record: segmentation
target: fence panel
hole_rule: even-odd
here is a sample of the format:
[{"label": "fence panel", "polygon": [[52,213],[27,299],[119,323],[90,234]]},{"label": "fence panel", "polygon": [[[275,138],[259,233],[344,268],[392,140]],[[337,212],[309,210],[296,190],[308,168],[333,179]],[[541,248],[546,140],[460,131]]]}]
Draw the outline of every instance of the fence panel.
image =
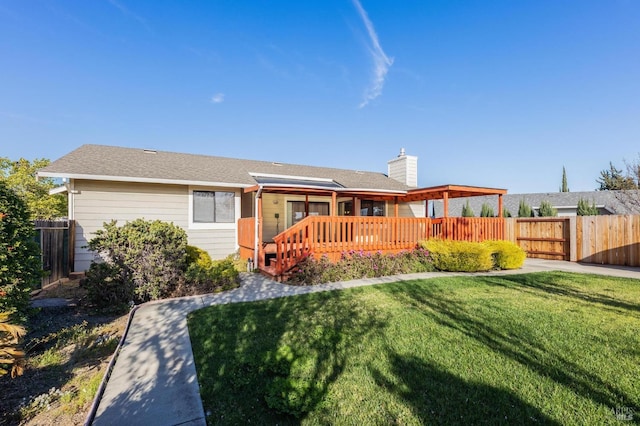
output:
[{"label": "fence panel", "polygon": [[506,231],[505,238],[516,243],[527,252],[528,257],[559,260],[570,260],[570,219],[567,217],[560,217],[556,218],[507,218],[505,229]]},{"label": "fence panel", "polygon": [[640,266],[640,215],[604,215],[602,216],[583,216],[577,218],[576,226],[578,261],[589,263],[629,266]]},{"label": "fence panel", "polygon": [[47,220],[35,220],[34,224],[36,231],[36,238],[41,250],[41,257],[43,269],[45,273],[41,281],[41,285],[43,286],[56,281],[62,278],[66,278],[73,271],[75,236],[74,222],[66,220],[51,221]]}]

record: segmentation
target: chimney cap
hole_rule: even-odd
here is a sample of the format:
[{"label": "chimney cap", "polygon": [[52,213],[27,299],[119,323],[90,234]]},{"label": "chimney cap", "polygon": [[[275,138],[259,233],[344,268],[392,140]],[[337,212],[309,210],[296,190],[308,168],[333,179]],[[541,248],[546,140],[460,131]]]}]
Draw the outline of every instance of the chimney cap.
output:
[{"label": "chimney cap", "polygon": [[405,156],[406,154],[405,152],[405,148],[401,148],[400,151],[399,157]]}]

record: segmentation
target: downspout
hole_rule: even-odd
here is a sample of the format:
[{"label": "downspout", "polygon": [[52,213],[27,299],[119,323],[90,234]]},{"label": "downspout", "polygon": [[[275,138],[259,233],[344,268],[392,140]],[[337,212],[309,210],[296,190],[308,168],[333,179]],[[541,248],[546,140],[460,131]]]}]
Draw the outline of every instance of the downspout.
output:
[{"label": "downspout", "polygon": [[263,186],[259,184],[259,188],[256,193],[255,200],[255,212],[254,235],[254,258],[253,260],[254,268],[258,268],[258,253],[259,243],[258,239],[259,235],[259,216],[260,212],[258,207],[259,201],[258,201],[262,194]]}]

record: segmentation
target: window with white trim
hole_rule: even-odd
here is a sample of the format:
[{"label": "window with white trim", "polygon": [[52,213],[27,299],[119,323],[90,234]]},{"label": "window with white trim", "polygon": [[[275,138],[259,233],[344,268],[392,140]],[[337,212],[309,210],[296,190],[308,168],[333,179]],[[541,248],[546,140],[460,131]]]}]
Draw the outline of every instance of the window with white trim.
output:
[{"label": "window with white trim", "polygon": [[233,192],[217,191],[199,191],[193,190],[193,215],[192,219],[193,223],[235,223],[235,195]]}]

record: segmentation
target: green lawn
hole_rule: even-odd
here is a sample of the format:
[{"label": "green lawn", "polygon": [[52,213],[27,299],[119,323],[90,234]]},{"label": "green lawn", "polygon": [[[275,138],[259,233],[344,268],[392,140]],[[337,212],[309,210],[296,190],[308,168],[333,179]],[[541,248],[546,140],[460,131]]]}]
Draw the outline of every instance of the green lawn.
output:
[{"label": "green lawn", "polygon": [[409,281],[260,302],[217,306],[194,312],[188,319],[202,397],[209,424],[435,424],[589,424],[618,423],[613,412],[635,413],[634,422],[640,418],[640,280],[562,273],[540,273],[504,276],[458,277]]}]

